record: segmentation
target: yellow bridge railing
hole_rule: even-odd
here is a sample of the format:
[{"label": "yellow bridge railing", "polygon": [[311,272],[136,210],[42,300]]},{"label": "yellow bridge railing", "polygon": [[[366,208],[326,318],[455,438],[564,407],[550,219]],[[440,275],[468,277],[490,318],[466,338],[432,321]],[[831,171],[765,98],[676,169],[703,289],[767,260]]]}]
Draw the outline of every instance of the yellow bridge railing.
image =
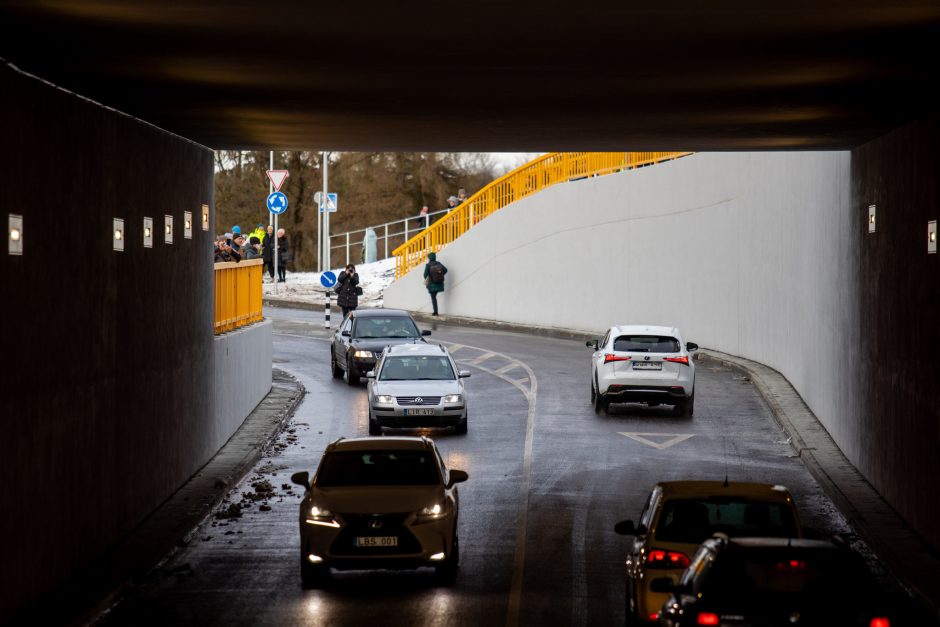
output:
[{"label": "yellow bridge railing", "polygon": [[592,176],[598,176],[670,160],[691,154],[687,152],[567,152],[546,154],[510,172],[481,189],[428,228],[418,234],[393,251],[396,258],[396,278],[400,278],[412,269],[424,262],[429,252],[436,252],[459,237],[478,222],[511,203],[555,184]]},{"label": "yellow bridge railing", "polygon": [[215,318],[214,329],[216,336],[262,319],[262,284],[263,262],[260,258],[238,262],[215,263]]}]

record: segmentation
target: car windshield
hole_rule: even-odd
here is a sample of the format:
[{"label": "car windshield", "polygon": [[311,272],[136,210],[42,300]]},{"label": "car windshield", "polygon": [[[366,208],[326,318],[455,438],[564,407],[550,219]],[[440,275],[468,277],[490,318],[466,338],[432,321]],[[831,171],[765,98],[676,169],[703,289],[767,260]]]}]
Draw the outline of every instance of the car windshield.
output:
[{"label": "car windshield", "polygon": [[383,362],[378,379],[382,381],[423,380],[455,380],[455,374],[448,358],[444,355],[433,355],[429,356],[389,356]]},{"label": "car windshield", "polygon": [[370,316],[368,317],[360,317],[356,319],[353,337],[365,339],[374,338],[413,338],[420,337],[418,330],[411,318],[406,316]]},{"label": "car windshield", "polygon": [[791,508],[787,504],[750,501],[745,499],[727,498],[716,499],[705,498],[701,499],[671,499],[664,502],[655,532],[656,540],[669,542],[700,543],[717,531],[739,537],[798,537],[797,524]]},{"label": "car windshield", "polygon": [[668,336],[628,335],[617,337],[614,342],[613,350],[618,351],[659,353],[676,353],[680,351],[680,345],[678,339]]},{"label": "car windshield", "polygon": [[402,486],[435,485],[442,482],[433,451],[423,450],[405,451],[371,451],[337,452],[326,454],[322,460],[316,476],[316,486],[321,487],[358,486]]}]

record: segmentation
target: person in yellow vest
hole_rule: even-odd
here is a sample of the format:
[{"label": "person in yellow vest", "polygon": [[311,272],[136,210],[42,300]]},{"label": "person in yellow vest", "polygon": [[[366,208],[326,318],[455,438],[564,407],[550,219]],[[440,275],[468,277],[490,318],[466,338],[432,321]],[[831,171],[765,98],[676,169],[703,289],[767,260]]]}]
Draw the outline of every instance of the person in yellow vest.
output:
[{"label": "person in yellow vest", "polygon": [[263,241],[265,234],[265,230],[263,225],[259,223],[256,227],[256,229],[252,231],[249,235],[247,239],[250,243],[251,237],[258,237],[259,242]]}]

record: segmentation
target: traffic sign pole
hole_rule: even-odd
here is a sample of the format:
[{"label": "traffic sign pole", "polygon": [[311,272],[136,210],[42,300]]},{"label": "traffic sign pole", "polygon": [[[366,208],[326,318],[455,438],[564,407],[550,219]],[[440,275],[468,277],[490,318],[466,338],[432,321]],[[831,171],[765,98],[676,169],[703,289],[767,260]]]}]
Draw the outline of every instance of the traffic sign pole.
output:
[{"label": "traffic sign pole", "polygon": [[[271,243],[272,247],[272,260],[274,272],[274,290],[276,296],[278,292],[277,276],[278,277],[277,265],[278,261],[277,256],[277,214],[269,213],[269,222],[273,227],[273,240]],[[269,152],[269,169],[274,170],[274,158],[273,151]],[[269,179],[269,196],[274,192],[273,185],[273,180]]]}]

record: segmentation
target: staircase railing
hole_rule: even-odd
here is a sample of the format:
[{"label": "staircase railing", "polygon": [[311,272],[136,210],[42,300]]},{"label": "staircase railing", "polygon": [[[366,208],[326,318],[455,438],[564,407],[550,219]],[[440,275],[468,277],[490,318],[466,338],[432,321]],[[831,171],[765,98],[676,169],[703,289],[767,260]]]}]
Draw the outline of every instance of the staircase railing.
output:
[{"label": "staircase railing", "polygon": [[603,175],[671,160],[691,154],[687,152],[566,152],[546,154],[495,180],[474,194],[442,218],[397,248],[392,252],[396,257],[396,279],[400,277],[425,261],[428,252],[436,252],[455,240],[486,217],[511,203],[555,184],[595,176]]}]

